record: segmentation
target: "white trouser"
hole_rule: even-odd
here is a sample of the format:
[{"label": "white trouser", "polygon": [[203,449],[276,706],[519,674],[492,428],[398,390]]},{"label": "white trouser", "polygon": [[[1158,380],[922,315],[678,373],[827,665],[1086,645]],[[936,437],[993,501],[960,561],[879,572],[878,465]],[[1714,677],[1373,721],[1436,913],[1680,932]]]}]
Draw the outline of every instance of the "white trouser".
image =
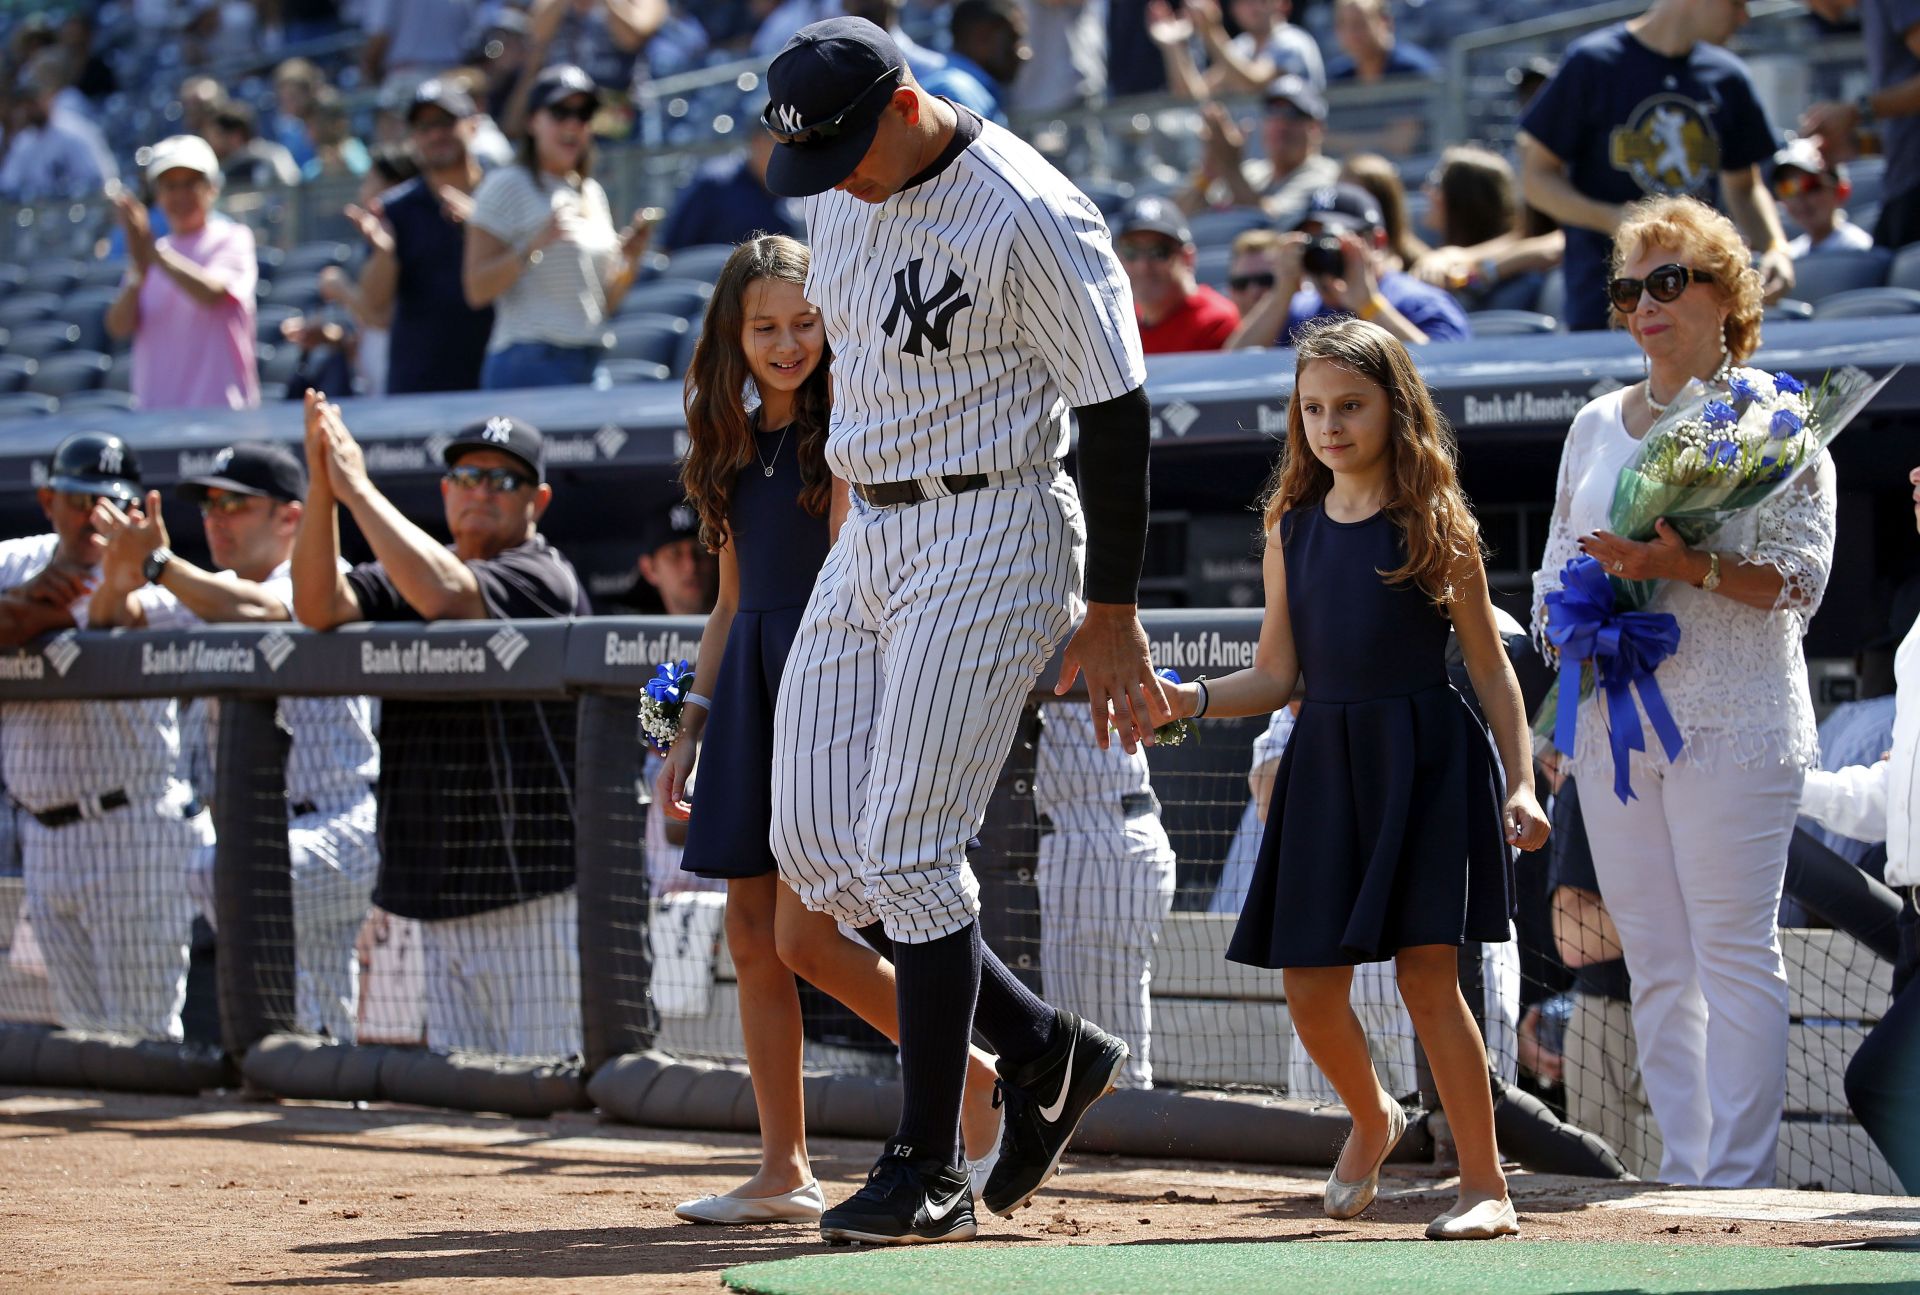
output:
[{"label": "white trouser", "polygon": [[1775,763],[1747,770],[1735,765],[1730,752],[1708,745],[1699,764],[1633,756],[1632,785],[1636,798],[1623,805],[1611,792],[1611,769],[1583,772],[1581,805],[1602,898],[1617,928],[1632,982],[1632,1014],[1644,1087],[1665,1143],[1659,1176],[1666,1182],[1719,1187],[1766,1187],[1775,1181],[1778,1128],[1785,1098],[1790,993],[1776,924],[1786,862],[1803,776],[1799,768]]},{"label": "white trouser", "polygon": [[1128,817],[1117,804],[1108,810],[1098,806],[1058,807],[1047,812],[1054,828],[1039,838],[1036,884],[1041,923],[1040,962],[1045,991],[1049,1002],[1094,1021],[1129,1044],[1129,1056],[1117,1083],[1120,1087],[1151,1089],[1150,1034],[1151,952],[1173,903],[1176,860],[1158,815],[1151,811]]},{"label": "white trouser", "polygon": [[809,907],[857,928],[879,919],[896,942],[926,943],[965,928],[978,912],[978,886],[966,861],[967,842],[977,833],[1031,686],[1078,611],[1085,541],[1079,503],[1071,480],[1049,468],[1027,480],[879,510],[857,498],[818,578],[787,661],[776,710],[770,843],[784,880]]},{"label": "white trouser", "polygon": [[212,840],[211,819],[204,811],[187,820],[179,816],[193,798],[185,783],[175,783],[162,799],[141,801],[57,828],[47,828],[27,814],[20,817],[27,913],[43,953],[56,1014],[64,1028],[130,1034],[155,1039],[181,1040],[193,910],[186,877],[195,852]]},{"label": "white trouser", "polygon": [[[295,944],[295,1000],[297,1029],[310,1033],[323,1033],[343,1042],[354,1042],[358,1000],[359,963],[356,942],[368,914],[378,869],[377,801],[370,791],[357,801],[293,818],[289,825],[289,865]],[[189,877],[190,894],[210,925],[217,925],[214,889],[215,847],[211,844],[197,852]]]},{"label": "white trouser", "polygon": [[572,889],[472,916],[420,921],[424,963],[428,1045],[438,1052],[468,1052],[502,1056],[559,1058],[577,1054],[581,1049],[577,901]]}]

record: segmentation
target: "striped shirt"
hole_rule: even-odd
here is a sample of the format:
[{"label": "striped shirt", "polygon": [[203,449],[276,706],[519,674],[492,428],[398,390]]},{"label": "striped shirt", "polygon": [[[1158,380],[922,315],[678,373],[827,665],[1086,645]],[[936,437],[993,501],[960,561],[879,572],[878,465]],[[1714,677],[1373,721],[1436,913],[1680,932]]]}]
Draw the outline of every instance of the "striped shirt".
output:
[{"label": "striped shirt", "polygon": [[510,165],[489,173],[475,191],[470,223],[516,249],[524,249],[555,211],[570,210],[578,217],[572,236],[544,247],[538,264],[524,266],[518,279],[494,303],[495,318],[487,349],[494,353],[517,343],[536,342],[567,346],[600,346],[606,319],[606,284],[619,262],[619,239],[604,189],[590,177],[578,189],[544,175],[536,179],[521,165]]},{"label": "striped shirt", "polygon": [[1144,384],[1145,372],[1131,291],[1098,208],[1033,148],[997,124],[980,123],[978,137],[940,172],[874,206],[833,190],[804,201],[813,254],[806,295],[821,309],[834,355],[834,402],[825,455],[838,476],[859,483],[1018,469],[1060,459],[1069,447],[1068,409],[1111,400]]}]

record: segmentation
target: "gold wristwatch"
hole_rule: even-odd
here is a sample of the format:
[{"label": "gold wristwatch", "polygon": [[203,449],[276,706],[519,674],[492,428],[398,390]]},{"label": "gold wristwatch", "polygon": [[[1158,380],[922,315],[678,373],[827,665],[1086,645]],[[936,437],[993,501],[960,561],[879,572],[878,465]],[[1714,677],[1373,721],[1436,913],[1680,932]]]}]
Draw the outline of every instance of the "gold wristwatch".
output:
[{"label": "gold wristwatch", "polygon": [[1708,570],[1699,586],[1703,591],[1712,592],[1716,590],[1721,582],[1720,558],[1717,552],[1708,552],[1709,565]]}]

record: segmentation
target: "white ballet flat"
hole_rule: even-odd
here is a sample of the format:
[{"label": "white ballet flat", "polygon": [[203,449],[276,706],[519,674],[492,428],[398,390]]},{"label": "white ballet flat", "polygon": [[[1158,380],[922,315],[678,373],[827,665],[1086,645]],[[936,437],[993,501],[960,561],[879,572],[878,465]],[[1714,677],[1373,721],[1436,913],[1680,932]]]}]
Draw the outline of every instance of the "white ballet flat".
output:
[{"label": "white ballet flat", "polygon": [[731,1225],[782,1222],[818,1222],[825,1209],[824,1197],[816,1180],[792,1192],[766,1197],[741,1197],[726,1195],[713,1195],[679,1204],[674,1210],[675,1216],[685,1221],[713,1225]]},{"label": "white ballet flat", "polygon": [[1428,1224],[1425,1235],[1433,1240],[1483,1240],[1505,1235],[1516,1235],[1519,1230],[1511,1197],[1483,1201],[1461,1212],[1449,1211]]},{"label": "white ballet flat", "polygon": [[1005,1132],[1005,1117],[1003,1112],[993,1146],[986,1154],[978,1159],[966,1158],[965,1169],[969,1179],[971,1189],[976,1199],[982,1195],[987,1181],[1000,1156],[1001,1142]]},{"label": "white ballet flat", "polygon": [[1405,1113],[1398,1102],[1391,1102],[1389,1109],[1390,1130],[1382,1149],[1369,1174],[1359,1182],[1347,1182],[1337,1178],[1337,1172],[1330,1174],[1323,1195],[1323,1211],[1328,1217],[1339,1220],[1351,1219],[1364,1211],[1376,1198],[1380,1170],[1388,1156],[1404,1134],[1408,1124]]}]

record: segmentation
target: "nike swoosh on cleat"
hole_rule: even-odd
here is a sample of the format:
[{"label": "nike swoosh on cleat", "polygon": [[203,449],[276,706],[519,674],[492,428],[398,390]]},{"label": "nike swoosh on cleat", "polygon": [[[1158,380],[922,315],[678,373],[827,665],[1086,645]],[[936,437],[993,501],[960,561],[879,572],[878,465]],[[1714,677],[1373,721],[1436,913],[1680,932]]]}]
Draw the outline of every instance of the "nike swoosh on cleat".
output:
[{"label": "nike swoosh on cleat", "polygon": [[1048,1123],[1057,1122],[1064,1110],[1069,1094],[1074,1053],[1077,1043],[1077,1030],[1075,1036],[1070,1042],[1069,1053],[1065,1063],[1060,1090],[1054,1102],[1038,1111],[1041,1119]]},{"label": "nike swoosh on cleat", "polygon": [[954,1210],[961,1199],[964,1189],[954,1191],[936,1210],[930,1196],[925,1207],[926,1216],[930,1222],[937,1223],[944,1221]]}]

